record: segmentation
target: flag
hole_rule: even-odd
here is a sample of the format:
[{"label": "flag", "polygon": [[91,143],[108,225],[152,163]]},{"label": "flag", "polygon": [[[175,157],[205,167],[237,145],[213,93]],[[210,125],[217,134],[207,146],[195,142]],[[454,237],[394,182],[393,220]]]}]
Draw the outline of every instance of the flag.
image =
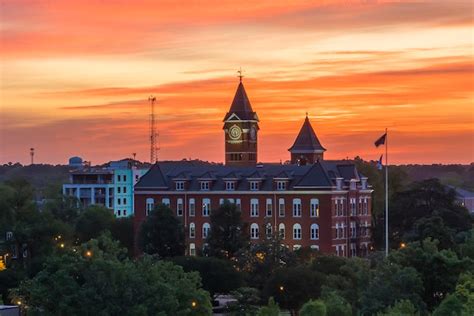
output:
[{"label": "flag", "polygon": [[375,144],[376,147],[379,147],[380,145],[384,145],[386,140],[387,133],[385,133],[385,134],[380,137],[380,138],[376,140],[374,144]]},{"label": "flag", "polygon": [[378,170],[382,170],[383,168],[382,160],[383,156],[384,155],[381,155],[377,163],[377,168]]}]

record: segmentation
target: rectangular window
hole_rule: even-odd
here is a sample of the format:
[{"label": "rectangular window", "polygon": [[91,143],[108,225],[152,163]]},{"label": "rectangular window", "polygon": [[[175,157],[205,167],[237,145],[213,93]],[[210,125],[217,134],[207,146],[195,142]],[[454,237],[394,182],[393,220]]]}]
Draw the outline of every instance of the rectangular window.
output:
[{"label": "rectangular window", "polygon": [[123,205],[126,205],[127,203],[127,202],[126,198],[123,198]]},{"label": "rectangular window", "polygon": [[258,207],[259,209],[258,199],[251,199],[250,204],[251,209],[250,216],[253,217],[257,217],[259,216],[259,212]]},{"label": "rectangular window", "polygon": [[194,198],[190,198],[189,201],[189,216],[190,216],[194,217],[195,215],[195,200]]},{"label": "rectangular window", "polygon": [[163,198],[162,200],[162,204],[168,207],[170,206],[170,199],[168,198]]},{"label": "rectangular window", "polygon": [[286,190],[286,181],[277,181],[277,190]]},{"label": "rectangular window", "polygon": [[266,216],[268,217],[272,217],[272,200],[273,199],[269,198],[267,199],[266,200]]},{"label": "rectangular window", "polygon": [[196,254],[196,248],[194,243],[191,243],[190,246],[190,256],[195,256]]},{"label": "rectangular window", "polygon": [[121,200],[119,197],[117,200],[117,205],[121,205]]},{"label": "rectangular window", "polygon": [[183,199],[179,198],[177,200],[177,207],[176,212],[177,210],[177,216],[183,216]]},{"label": "rectangular window", "polygon": [[191,223],[189,227],[189,238],[195,238],[195,224],[193,223]]},{"label": "rectangular window", "polygon": [[121,193],[121,187],[117,187],[117,193]]},{"label": "rectangular window", "polygon": [[293,217],[301,217],[302,210],[301,199],[293,199]]},{"label": "rectangular window", "polygon": [[317,199],[311,199],[310,204],[310,216],[313,217],[319,217],[319,200]]},{"label": "rectangular window", "polygon": [[364,215],[368,215],[368,199],[366,196],[364,199],[363,209],[363,213]]},{"label": "rectangular window", "polygon": [[351,238],[355,238],[357,236],[356,229],[356,223],[354,222],[350,222],[350,232]]},{"label": "rectangular window", "polygon": [[250,190],[254,191],[259,190],[259,182],[255,181],[251,181],[250,184]]},{"label": "rectangular window", "polygon": [[123,193],[127,193],[127,190],[126,189],[128,188],[124,187],[123,188]]},{"label": "rectangular window", "polygon": [[356,199],[354,198],[350,198],[350,208],[351,216],[355,216],[357,215],[356,212]]},{"label": "rectangular window", "polygon": [[235,201],[236,207],[238,211],[241,211],[241,199],[239,198],[238,197]]},{"label": "rectangular window", "polygon": [[179,191],[183,191],[184,189],[184,181],[177,181],[176,184],[176,190]]},{"label": "rectangular window", "polygon": [[226,190],[230,191],[234,191],[235,189],[235,182],[233,181],[226,181]]},{"label": "rectangular window", "polygon": [[280,198],[279,201],[279,217],[284,217],[285,215],[285,202],[283,198]]},{"label": "rectangular window", "polygon": [[206,198],[203,199],[202,210],[202,216],[209,216],[210,212],[210,199]]},{"label": "rectangular window", "polygon": [[121,175],[117,175],[117,181],[120,182],[121,180]]},{"label": "rectangular window", "polygon": [[153,198],[147,198],[146,201],[146,215],[150,215],[149,214],[154,208],[154,202]]},{"label": "rectangular window", "polygon": [[358,210],[359,214],[362,214],[363,210],[363,198],[359,198],[358,203]]}]

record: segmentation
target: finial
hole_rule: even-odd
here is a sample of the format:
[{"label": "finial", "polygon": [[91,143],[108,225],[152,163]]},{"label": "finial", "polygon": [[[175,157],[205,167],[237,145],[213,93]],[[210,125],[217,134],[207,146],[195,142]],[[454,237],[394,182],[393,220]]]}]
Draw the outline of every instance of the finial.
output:
[{"label": "finial", "polygon": [[242,82],[243,74],[242,68],[240,66],[240,69],[236,72],[240,75],[238,75],[240,82],[241,83]]},{"label": "finial", "polygon": [[306,110],[306,118],[308,118],[308,112]]}]

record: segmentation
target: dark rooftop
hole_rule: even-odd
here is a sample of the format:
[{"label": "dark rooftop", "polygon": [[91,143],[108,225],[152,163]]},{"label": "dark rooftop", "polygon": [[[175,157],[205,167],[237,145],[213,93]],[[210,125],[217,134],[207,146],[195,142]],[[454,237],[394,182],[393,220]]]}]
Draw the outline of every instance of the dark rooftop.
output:
[{"label": "dark rooftop", "polygon": [[288,149],[291,152],[306,152],[325,151],[326,149],[322,146],[313,129],[309,120],[308,116],[306,116],[303,126],[302,126],[298,135],[292,147]]},{"label": "dark rooftop", "polygon": [[258,118],[256,114],[253,110],[246,92],[242,82],[240,82],[235,95],[231,106],[229,112],[225,115],[224,120],[225,122],[232,114],[236,114],[240,120],[254,120],[258,121]]}]

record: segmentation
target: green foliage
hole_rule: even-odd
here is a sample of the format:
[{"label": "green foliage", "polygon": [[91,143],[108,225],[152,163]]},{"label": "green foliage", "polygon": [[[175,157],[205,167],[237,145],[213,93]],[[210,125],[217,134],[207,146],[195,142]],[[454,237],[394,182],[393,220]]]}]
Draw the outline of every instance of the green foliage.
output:
[{"label": "green foliage", "polygon": [[138,238],[138,243],[140,248],[143,252],[148,254],[157,255],[161,258],[165,258],[184,255],[185,249],[185,238],[183,225],[179,219],[175,216],[173,211],[167,206],[159,203],[142,224],[140,230]]},{"label": "green foliage", "polygon": [[327,311],[326,306],[322,300],[310,300],[303,305],[299,312],[299,316],[325,316],[327,315]]},{"label": "green foliage", "polygon": [[114,239],[119,241],[124,248],[125,246],[128,250],[129,257],[133,256],[134,248],[134,236],[133,217],[123,217],[121,218],[116,218],[112,224],[110,230]]},{"label": "green foliage", "polygon": [[89,240],[97,237],[105,231],[110,229],[115,219],[113,212],[109,209],[103,206],[97,205],[91,205],[81,214],[77,221],[76,226],[76,233],[78,238],[80,242],[85,242]]},{"label": "green foliage", "polygon": [[280,312],[279,306],[278,305],[272,297],[268,299],[268,305],[266,306],[261,307],[258,311],[257,316],[279,316]]},{"label": "green foliage", "polygon": [[322,298],[325,304],[326,308],[326,312],[327,316],[352,316],[352,311],[351,306],[344,298],[340,296],[334,291],[323,294]]},{"label": "green foliage", "polygon": [[423,300],[431,311],[442,299],[450,292],[454,290],[459,274],[473,268],[474,266],[473,260],[466,258],[460,259],[454,251],[450,250],[438,250],[438,242],[430,239],[427,239],[422,242],[409,243],[406,248],[393,252],[390,256],[390,261],[397,264],[407,267],[412,267],[416,269],[422,280],[424,289],[423,294]]},{"label": "green foliage", "polygon": [[[60,315],[119,315],[125,313],[132,315],[211,315],[211,308],[209,294],[200,288],[200,282],[199,275],[195,273],[185,273],[182,268],[169,262],[156,262],[151,258],[146,256],[135,262],[129,260],[125,255],[125,250],[120,248],[118,242],[111,240],[110,235],[106,235],[90,241],[75,250],[70,249],[61,255],[51,257],[47,262],[44,269],[32,279],[22,282],[19,289],[12,292],[13,299],[20,298],[31,312],[37,312]],[[90,250],[90,256],[85,254]]]},{"label": "green foliage", "polygon": [[371,315],[384,310],[387,307],[392,305],[397,301],[404,299],[411,301],[419,310],[424,308],[424,304],[422,300],[423,288],[423,284],[420,276],[414,268],[410,267],[404,267],[387,261],[378,265],[373,273],[365,291],[362,293],[361,302],[361,310],[363,314]]},{"label": "green foliage", "polygon": [[474,315],[474,275],[471,273],[466,273],[461,275],[455,289],[454,293],[449,294],[433,312],[433,316],[450,315]]},{"label": "green foliage", "polygon": [[264,298],[274,297],[281,307],[296,311],[307,301],[312,298],[316,298],[320,296],[321,290],[321,285],[324,277],[307,266],[301,265],[296,267],[282,268],[276,270],[272,277],[266,282],[264,289]]},{"label": "green foliage", "polygon": [[243,285],[243,279],[242,274],[235,269],[230,261],[211,257],[188,257],[178,257],[171,259],[174,263],[183,267],[184,271],[188,272],[193,271],[199,272],[202,280],[203,288],[209,292],[213,296],[216,294],[227,294],[239,288]]},{"label": "green foliage", "polygon": [[234,204],[226,202],[215,210],[211,212],[210,220],[211,229],[207,241],[209,248],[209,254],[221,258],[230,258],[247,244],[248,240],[248,230],[242,220],[241,213]]},{"label": "green foliage", "polygon": [[259,291],[257,289],[248,287],[242,287],[231,293],[237,301],[228,305],[228,310],[230,314],[234,316],[253,315],[257,313],[258,309],[258,305],[260,301]]},{"label": "green foliage", "polygon": [[386,311],[384,312],[377,313],[377,316],[398,316],[402,315],[411,316],[417,316],[421,314],[416,310],[416,308],[412,303],[411,301],[407,300],[401,300],[397,302],[392,306],[386,309]]}]

